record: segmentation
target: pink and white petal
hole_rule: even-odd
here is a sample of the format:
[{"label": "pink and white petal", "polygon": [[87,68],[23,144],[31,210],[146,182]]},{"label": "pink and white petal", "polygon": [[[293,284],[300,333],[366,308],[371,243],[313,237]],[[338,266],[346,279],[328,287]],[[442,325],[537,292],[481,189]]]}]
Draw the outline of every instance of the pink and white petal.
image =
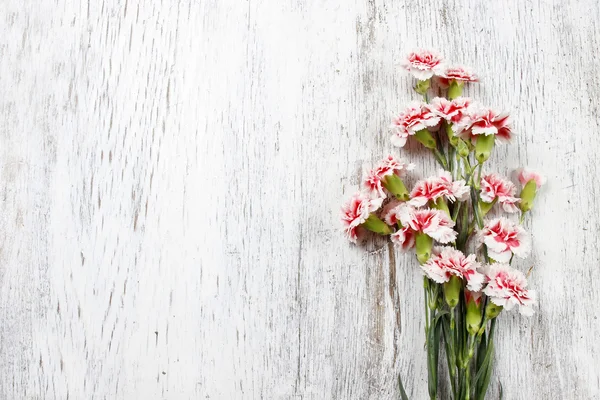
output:
[{"label": "pink and white petal", "polygon": [[485,127],[477,126],[472,126],[471,129],[472,134],[477,135],[496,135],[498,131],[496,127],[492,126],[483,126]]},{"label": "pink and white petal", "polygon": [[446,226],[438,226],[437,229],[431,229],[429,228],[424,230],[424,234],[425,233],[432,238],[440,243],[445,244],[455,241],[458,233],[451,228]]},{"label": "pink and white petal", "polygon": [[421,207],[427,204],[428,200],[426,197],[422,196],[417,196],[408,201],[408,204],[414,207]]},{"label": "pink and white petal", "polygon": [[402,136],[398,134],[394,134],[390,139],[392,144],[393,145],[397,147],[404,147],[407,141],[407,136]]},{"label": "pink and white petal", "polygon": [[479,291],[482,287],[485,280],[485,276],[478,272],[474,272],[476,273],[471,274],[467,280],[467,287],[470,291],[475,292]]},{"label": "pink and white petal", "polygon": [[488,256],[494,260],[498,262],[506,263],[509,262],[512,256],[512,252],[509,250],[502,251],[498,252],[489,248],[488,249]]}]

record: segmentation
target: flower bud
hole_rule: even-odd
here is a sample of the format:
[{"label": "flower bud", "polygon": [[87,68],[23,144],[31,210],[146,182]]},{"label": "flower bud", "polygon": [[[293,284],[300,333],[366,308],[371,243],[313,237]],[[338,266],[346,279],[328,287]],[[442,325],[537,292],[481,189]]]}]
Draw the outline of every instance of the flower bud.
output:
[{"label": "flower bud", "polygon": [[382,235],[387,235],[392,233],[392,229],[383,221],[375,215],[376,214],[371,213],[365,222],[360,225],[368,230]]},{"label": "flower bud", "polygon": [[536,181],[532,179],[526,183],[522,190],[520,195],[521,201],[519,206],[523,212],[529,211],[533,206],[533,202],[535,198],[537,191],[537,186]]},{"label": "flower bud", "polygon": [[443,284],[444,296],[446,302],[450,308],[454,308],[458,304],[459,300],[460,293],[462,285],[462,279],[455,275],[452,275],[449,281]]},{"label": "flower bud", "polygon": [[437,148],[436,147],[436,141],[435,139],[427,129],[423,129],[417,132],[416,132],[414,136],[416,140],[423,144],[426,148],[433,149]]},{"label": "flower bud", "polygon": [[449,86],[447,94],[449,99],[452,100],[457,98],[461,96],[462,95],[463,83],[455,80],[452,80]]},{"label": "flower bud", "polygon": [[481,311],[481,292],[471,292],[465,289],[466,313],[466,322],[467,330],[470,335],[475,335],[478,331],[481,325],[482,318]]},{"label": "flower bud", "polygon": [[458,137],[456,137],[454,132],[452,128],[452,124],[448,123],[447,125],[446,123],[446,131],[450,144],[454,147],[456,147],[457,146],[459,141]]},{"label": "flower bud", "polygon": [[430,86],[430,79],[426,79],[428,80],[419,80],[414,88],[416,92],[422,95],[425,95]]},{"label": "flower bud", "polygon": [[400,201],[408,201],[410,197],[409,193],[405,185],[398,175],[394,174],[389,175],[385,176],[382,180],[382,185]]},{"label": "flower bud", "polygon": [[415,244],[417,256],[418,261],[422,264],[428,261],[431,256],[431,253],[433,245],[433,239],[424,233],[422,232],[418,232],[415,239]]},{"label": "flower bud", "polygon": [[457,147],[459,155],[463,158],[465,158],[469,156],[471,150],[469,148],[468,144],[464,141],[461,139],[457,139]]},{"label": "flower bud", "polygon": [[477,140],[475,146],[475,154],[476,158],[480,164],[484,163],[489,157],[494,146],[495,139],[495,135],[478,135]]},{"label": "flower bud", "polygon": [[503,308],[502,306],[499,306],[495,304],[491,301],[489,301],[486,307],[485,312],[485,318],[488,320],[495,318],[499,315]]}]

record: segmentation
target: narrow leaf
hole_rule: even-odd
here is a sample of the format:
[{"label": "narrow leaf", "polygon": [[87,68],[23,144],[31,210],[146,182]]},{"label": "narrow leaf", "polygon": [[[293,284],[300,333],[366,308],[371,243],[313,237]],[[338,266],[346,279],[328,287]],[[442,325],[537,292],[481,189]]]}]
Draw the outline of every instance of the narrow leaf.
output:
[{"label": "narrow leaf", "polygon": [[408,397],[404,388],[400,374],[398,376],[398,381],[400,393],[400,399],[403,400],[408,400]]},{"label": "narrow leaf", "polygon": [[486,354],[483,364],[481,380],[480,389],[477,393],[477,400],[484,400],[487,389],[489,385],[492,370],[492,366],[494,347],[493,339],[491,336],[488,342]]}]

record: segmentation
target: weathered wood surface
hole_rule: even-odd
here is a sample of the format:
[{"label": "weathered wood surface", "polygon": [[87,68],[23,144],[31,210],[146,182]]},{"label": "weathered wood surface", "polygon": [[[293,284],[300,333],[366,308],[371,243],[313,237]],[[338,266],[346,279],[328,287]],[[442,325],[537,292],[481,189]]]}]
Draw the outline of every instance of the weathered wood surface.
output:
[{"label": "weathered wood surface", "polygon": [[[420,278],[413,259],[396,252],[382,242],[370,243],[367,249],[350,246],[339,232],[339,203],[357,188],[361,169],[392,150],[386,130],[391,114],[416,96],[410,90],[411,80],[394,65],[413,46],[437,47],[451,59],[475,67],[484,81],[466,92],[485,103],[512,111],[518,136],[514,145],[501,148],[492,161],[500,173],[523,164],[544,171],[550,180],[528,225],[534,237],[534,255],[519,268],[535,265],[530,284],[539,290],[539,308],[531,320],[510,312],[502,316],[498,332],[496,370],[489,398],[496,399],[502,384],[505,399],[599,399],[600,323],[597,318],[600,299],[598,175],[600,70],[600,5],[595,1],[327,1],[147,1],[3,0],[0,5],[0,184],[0,399],[396,399],[396,375],[402,374],[411,399],[426,399]],[[419,177],[434,171],[433,159],[410,149],[403,154],[417,163]]]}]

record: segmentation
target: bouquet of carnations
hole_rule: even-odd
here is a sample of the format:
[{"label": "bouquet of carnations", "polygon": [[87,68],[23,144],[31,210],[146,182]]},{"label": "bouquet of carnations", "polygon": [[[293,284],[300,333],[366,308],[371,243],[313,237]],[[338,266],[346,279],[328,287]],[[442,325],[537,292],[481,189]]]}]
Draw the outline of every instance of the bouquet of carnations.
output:
[{"label": "bouquet of carnations", "polygon": [[[342,220],[347,237],[355,244],[369,232],[389,237],[397,248],[405,252],[414,251],[423,275],[425,342],[427,357],[429,397],[434,400],[438,394],[438,365],[440,346],[444,348],[453,400],[484,399],[492,372],[494,348],[494,330],[501,312],[517,308],[522,315],[531,316],[536,300],[534,291],[528,289],[526,275],[511,266],[513,259],[527,257],[532,241],[522,225],[544,180],[541,175],[528,169],[518,171],[518,179],[522,187],[519,194],[514,182],[486,169],[486,162],[497,144],[510,142],[513,134],[508,115],[483,106],[462,95],[463,85],[479,80],[470,69],[460,66],[448,66],[440,55],[433,51],[419,50],[409,54],[402,66],[417,79],[414,89],[423,99],[412,103],[392,120],[391,144],[402,148],[409,139],[415,140],[431,151],[441,168],[437,175],[419,180],[410,191],[405,183],[416,166],[389,155],[365,175],[362,190],[352,196],[342,208]],[[430,99],[429,93],[435,90],[446,95]],[[407,397],[400,379],[400,390],[403,400]]]}]

